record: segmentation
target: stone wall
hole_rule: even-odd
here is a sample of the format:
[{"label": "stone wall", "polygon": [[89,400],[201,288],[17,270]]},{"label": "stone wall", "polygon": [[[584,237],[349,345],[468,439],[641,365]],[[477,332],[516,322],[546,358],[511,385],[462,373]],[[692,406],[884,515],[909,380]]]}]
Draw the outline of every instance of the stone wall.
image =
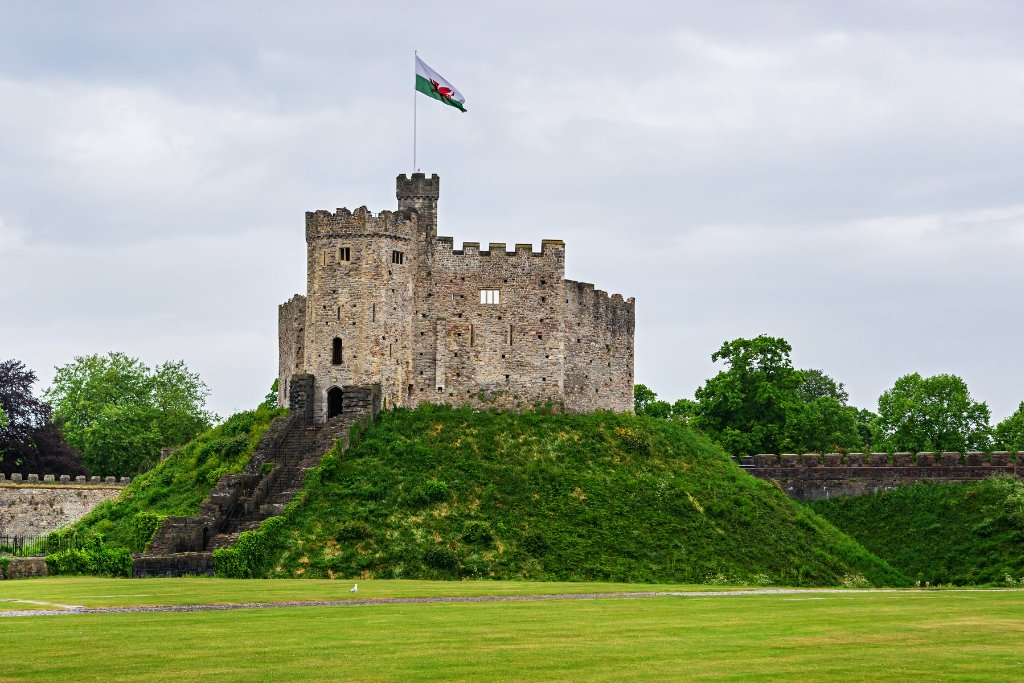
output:
[{"label": "stone wall", "polygon": [[37,475],[23,476],[16,474],[9,478],[0,477],[0,535],[34,537],[54,530],[78,520],[103,501],[116,498],[128,481],[127,477],[118,483],[110,476],[104,484],[98,476],[89,480],[80,476],[76,482],[66,475],[59,477],[46,474],[42,482]]},{"label": "stone wall", "polygon": [[[365,208],[306,213],[307,292],[280,306],[280,403],[287,403],[291,378],[305,372],[313,375],[312,414],[320,422],[328,416],[328,393],[333,387],[381,385],[383,407],[412,406],[425,402],[519,408],[549,401],[574,412],[598,409],[632,410],[634,301],[565,279],[565,244],[559,240],[544,240],[538,252],[530,244],[518,244],[510,251],[503,242],[483,248],[470,241],[457,250],[451,237],[436,237],[439,178],[418,173],[396,180],[399,209],[372,214]],[[482,292],[496,292],[497,302],[482,299]]]},{"label": "stone wall", "polygon": [[997,475],[1024,477],[1024,452],[1013,454],[1005,452],[925,453],[898,453],[802,454],[763,454],[741,458],[741,467],[760,479],[777,482],[790,497],[800,500],[811,500],[869,494],[920,482],[956,483],[978,480]]}]

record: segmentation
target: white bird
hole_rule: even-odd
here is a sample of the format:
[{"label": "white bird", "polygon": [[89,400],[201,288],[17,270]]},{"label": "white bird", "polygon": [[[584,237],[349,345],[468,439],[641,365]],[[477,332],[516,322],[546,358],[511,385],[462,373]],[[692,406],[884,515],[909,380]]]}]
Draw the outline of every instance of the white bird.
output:
[{"label": "white bird", "polygon": [[349,590],[353,593],[358,592],[358,584],[356,584]]}]

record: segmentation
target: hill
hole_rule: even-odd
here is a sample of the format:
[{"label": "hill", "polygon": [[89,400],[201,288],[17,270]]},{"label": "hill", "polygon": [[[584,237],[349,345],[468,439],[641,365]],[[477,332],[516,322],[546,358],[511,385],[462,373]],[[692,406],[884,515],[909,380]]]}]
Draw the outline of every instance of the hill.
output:
[{"label": "hill", "polygon": [[868,496],[815,502],[810,504],[813,509],[911,579],[934,584],[964,585],[998,583],[1024,583],[1024,483],[1011,477],[997,477],[977,482],[954,484],[924,483]]},{"label": "hill", "polygon": [[893,585],[906,583],[904,577],[809,510],[785,497],[779,490],[744,473],[706,438],[673,421],[609,413],[561,415],[534,412],[505,414],[429,406],[383,413],[379,422],[353,437],[353,446],[343,454],[336,448],[307,476],[304,487],[282,516],[265,521],[259,530],[243,534],[237,546],[215,553],[218,574],[241,576],[368,577],[383,578],[483,578],[816,585],[855,584]]},{"label": "hill", "polygon": [[185,516],[197,513],[201,503],[223,474],[240,472],[248,461],[260,438],[275,417],[285,414],[284,410],[262,407],[233,415],[222,424],[199,435],[148,471],[134,478],[117,499],[100,504],[89,514],[67,529],[57,534],[77,535],[80,539],[102,535],[107,546],[127,548],[134,552],[143,552],[164,517],[175,515]]}]

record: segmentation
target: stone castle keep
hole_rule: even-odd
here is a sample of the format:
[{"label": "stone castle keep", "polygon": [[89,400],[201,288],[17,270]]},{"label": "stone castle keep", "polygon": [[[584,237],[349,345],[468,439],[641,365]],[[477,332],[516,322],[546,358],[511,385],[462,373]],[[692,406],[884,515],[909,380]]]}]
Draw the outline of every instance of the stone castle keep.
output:
[{"label": "stone castle keep", "polygon": [[559,240],[544,240],[538,253],[528,244],[518,244],[509,252],[504,243],[491,243],[485,251],[471,241],[456,251],[451,237],[437,236],[438,175],[397,176],[398,210],[373,214],[366,209],[306,212],[307,292],[279,306],[279,404],[292,406],[319,422],[378,398],[383,407],[413,407],[424,402],[518,409],[549,401],[569,412],[600,410],[629,411],[633,406],[634,300],[596,290],[593,285],[565,279],[565,244]]}]

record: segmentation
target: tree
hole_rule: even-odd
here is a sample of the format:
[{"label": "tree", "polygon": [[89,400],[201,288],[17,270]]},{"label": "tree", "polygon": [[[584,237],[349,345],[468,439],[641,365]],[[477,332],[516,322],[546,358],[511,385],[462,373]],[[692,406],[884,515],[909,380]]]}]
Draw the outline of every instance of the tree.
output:
[{"label": "tree", "polygon": [[821,370],[813,369],[800,370],[803,377],[803,382],[798,389],[802,399],[807,403],[819,398],[830,397],[836,400],[842,405],[847,405],[848,395],[842,383],[836,381]]},{"label": "tree", "polygon": [[634,414],[665,419],[674,419],[687,422],[694,413],[696,403],[688,399],[679,399],[671,404],[666,401],[657,399],[657,394],[646,386],[642,384],[635,384],[634,389]]},{"label": "tree", "polygon": [[923,377],[916,372],[899,378],[891,389],[884,392],[878,399],[879,426],[882,433],[884,447],[894,451],[953,451],[982,450],[988,447],[991,433],[989,424],[990,414],[987,404],[973,400],[963,379],[955,375],[942,374],[931,377]]},{"label": "tree", "polygon": [[278,407],[278,402],[279,380],[275,378],[268,392],[260,406],[261,407],[271,409]]},{"label": "tree", "polygon": [[182,445],[209,426],[217,417],[203,407],[209,390],[197,374],[190,372],[182,361],[167,362],[151,369],[139,360],[117,352],[105,355],[77,356],[73,363],[58,367],[53,383],[45,395],[54,404],[54,419],[64,432],[69,442],[82,451],[84,462],[91,470],[113,475],[130,475],[146,469],[158,460],[160,448]]},{"label": "tree", "polygon": [[1024,402],[1021,402],[1017,410],[1010,416],[999,423],[994,430],[994,443],[996,449],[1011,451],[1024,451]]},{"label": "tree", "polygon": [[725,343],[711,356],[714,362],[723,361],[728,367],[696,390],[697,406],[693,424],[707,432],[733,456],[778,452],[792,446],[786,432],[793,415],[803,404],[799,390],[804,381],[803,375],[792,366],[790,355],[792,348],[785,339],[761,335],[753,339],[739,338]]},{"label": "tree", "polygon": [[19,361],[11,359],[0,362],[0,459],[0,471],[7,475],[17,472],[23,473],[83,475],[89,473],[80,460],[80,454],[68,445],[61,434],[51,422],[51,407],[32,395],[32,387],[36,381],[36,374]]}]

